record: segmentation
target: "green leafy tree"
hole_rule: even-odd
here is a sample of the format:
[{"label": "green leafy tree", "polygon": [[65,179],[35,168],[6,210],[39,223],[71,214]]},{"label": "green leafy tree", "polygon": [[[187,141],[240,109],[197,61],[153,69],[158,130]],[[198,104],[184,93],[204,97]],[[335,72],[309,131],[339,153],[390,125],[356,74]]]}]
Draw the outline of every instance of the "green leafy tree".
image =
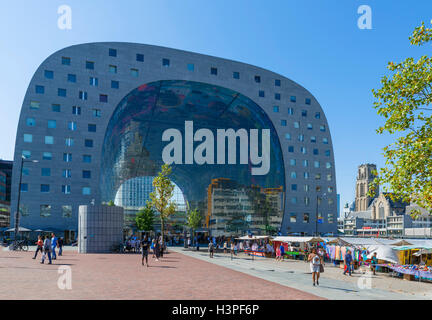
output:
[{"label": "green leafy tree", "polygon": [[194,236],[194,231],[201,226],[202,216],[200,212],[196,209],[193,210],[189,211],[189,212],[187,216],[187,226],[192,229],[192,233]]},{"label": "green leafy tree", "polygon": [[168,176],[171,174],[172,170],[170,166],[166,164],[161,166],[161,170],[153,180],[153,184],[154,190],[150,195],[151,200],[150,203],[160,214],[161,226],[162,246],[164,243],[164,229],[165,223],[169,216],[175,213],[176,208],[175,203],[171,201],[172,196],[173,198],[174,185],[171,181]]},{"label": "green leafy tree", "polygon": [[115,204],[113,200],[111,200],[106,204],[109,206],[115,206]]},{"label": "green leafy tree", "polygon": [[[384,148],[385,165],[379,172],[377,177],[371,185],[370,195],[374,194],[380,184],[386,193],[390,191],[391,200],[401,199],[407,202],[414,201],[420,206],[432,212],[432,78],[432,58],[425,55],[416,61],[412,58],[408,58],[400,63],[388,62],[388,69],[393,73],[389,76],[383,76],[381,80],[382,87],[377,90],[372,90],[375,99],[374,106],[378,114],[386,119],[384,125],[378,128],[377,133],[381,134],[386,133],[397,135],[396,141]],[[432,28],[426,28],[423,22],[421,26],[417,27],[409,39],[411,44],[416,46],[431,45],[432,37]],[[419,213],[418,209],[414,215]]]},{"label": "green leafy tree", "polygon": [[149,202],[147,202],[146,206],[139,211],[136,215],[135,221],[138,229],[140,230],[147,231],[152,231],[153,229],[154,222],[155,218],[155,214],[154,210]]}]

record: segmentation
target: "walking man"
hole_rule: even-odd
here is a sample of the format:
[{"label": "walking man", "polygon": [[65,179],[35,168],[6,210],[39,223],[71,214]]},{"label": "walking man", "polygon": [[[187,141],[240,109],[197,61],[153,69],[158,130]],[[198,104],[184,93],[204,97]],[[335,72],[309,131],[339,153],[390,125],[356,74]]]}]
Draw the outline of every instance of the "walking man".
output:
[{"label": "walking man", "polygon": [[351,266],[353,262],[353,257],[352,259],[351,251],[349,250],[347,250],[347,252],[345,256],[344,261],[345,265],[343,274],[346,275],[347,270],[348,271],[350,276],[351,276],[352,270]]},{"label": "walking man", "polygon": [[52,259],[55,260],[56,260],[56,252],[55,250],[57,246],[57,242],[58,240],[54,233],[52,233],[51,243],[52,251]]},{"label": "walking man", "polygon": [[377,255],[376,251],[372,256],[370,266],[372,272],[373,270],[373,275],[376,275],[376,270],[378,262]]},{"label": "walking man", "polygon": [[63,239],[61,236],[58,240],[58,244],[59,250],[58,255],[61,256],[62,256]]},{"label": "walking man", "polygon": [[210,258],[213,258],[214,252],[214,244],[210,239],[209,244],[209,252]]},{"label": "walking man", "polygon": [[51,241],[48,235],[46,237],[45,235],[44,245],[43,243],[44,252],[42,256],[42,259],[41,264],[45,264],[44,263],[46,256],[47,255],[48,255],[49,263],[47,264],[52,264],[51,254],[52,244],[51,246]]},{"label": "walking man", "polygon": [[142,239],[141,243],[142,253],[142,265],[144,265],[144,259],[145,261],[146,267],[149,267],[148,262],[148,258],[149,242],[147,236],[147,235]]}]

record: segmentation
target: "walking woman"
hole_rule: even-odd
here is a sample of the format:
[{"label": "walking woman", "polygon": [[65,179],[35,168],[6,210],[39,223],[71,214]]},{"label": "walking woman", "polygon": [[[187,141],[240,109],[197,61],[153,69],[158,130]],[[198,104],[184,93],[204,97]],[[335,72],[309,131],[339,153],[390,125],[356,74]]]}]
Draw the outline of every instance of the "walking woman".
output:
[{"label": "walking woman", "polygon": [[45,238],[43,246],[44,252],[42,256],[42,259],[41,264],[44,264],[44,262],[46,255],[48,255],[49,263],[50,264],[52,264],[51,255],[52,246],[51,241],[48,235],[44,237]]},{"label": "walking woman", "polygon": [[312,273],[313,286],[318,285],[319,285],[320,270],[321,264],[321,258],[317,253],[316,249],[314,247],[308,257],[308,261],[310,262],[310,269]]},{"label": "walking woman", "polygon": [[158,240],[156,240],[154,244],[154,254],[156,258],[156,261],[159,261],[160,251],[160,245]]},{"label": "walking woman", "polygon": [[34,257],[31,259],[36,259],[37,255],[40,250],[41,254],[43,254],[43,241],[41,236],[39,234],[38,239],[38,241],[36,243],[37,246]]}]

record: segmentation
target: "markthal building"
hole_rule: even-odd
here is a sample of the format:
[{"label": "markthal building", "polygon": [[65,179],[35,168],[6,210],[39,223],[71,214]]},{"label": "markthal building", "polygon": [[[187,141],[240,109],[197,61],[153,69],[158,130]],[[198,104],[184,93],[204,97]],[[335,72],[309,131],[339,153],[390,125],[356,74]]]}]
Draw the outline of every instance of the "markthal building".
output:
[{"label": "markthal building", "polygon": [[195,53],[155,46],[129,43],[108,42],[76,45],[61,50],[48,57],[36,71],[28,87],[23,103],[18,126],[14,158],[11,213],[16,211],[20,176],[22,180],[20,194],[20,226],[32,229],[53,230],[70,235],[77,231],[79,206],[115,201],[116,205],[127,207],[142,207],[152,189],[152,181],[164,163],[171,164],[172,170],[171,179],[180,195],[181,210],[198,209],[203,217],[203,226],[214,235],[241,235],[246,233],[321,234],[337,232],[337,211],[334,157],[330,132],[323,109],[311,93],[295,82],[279,74],[247,64]]}]

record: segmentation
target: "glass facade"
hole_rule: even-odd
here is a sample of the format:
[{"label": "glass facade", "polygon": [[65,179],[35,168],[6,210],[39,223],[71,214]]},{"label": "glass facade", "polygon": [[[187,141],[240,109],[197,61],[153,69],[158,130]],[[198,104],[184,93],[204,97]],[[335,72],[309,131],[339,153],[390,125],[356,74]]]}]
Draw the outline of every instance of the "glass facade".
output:
[{"label": "glass facade", "polygon": [[179,188],[184,196],[186,206],[200,210],[205,217],[205,224],[212,230],[212,234],[235,234],[250,230],[261,232],[270,227],[280,230],[284,210],[285,178],[281,147],[273,124],[263,110],[250,99],[229,89],[203,83],[187,81],[159,81],[140,86],[127,95],[118,105],[111,118],[106,131],[102,152],[101,179],[101,189],[102,201],[108,201],[115,198],[120,188],[126,181],[138,177],[154,177],[164,162],[171,163],[173,170],[170,178]]}]

